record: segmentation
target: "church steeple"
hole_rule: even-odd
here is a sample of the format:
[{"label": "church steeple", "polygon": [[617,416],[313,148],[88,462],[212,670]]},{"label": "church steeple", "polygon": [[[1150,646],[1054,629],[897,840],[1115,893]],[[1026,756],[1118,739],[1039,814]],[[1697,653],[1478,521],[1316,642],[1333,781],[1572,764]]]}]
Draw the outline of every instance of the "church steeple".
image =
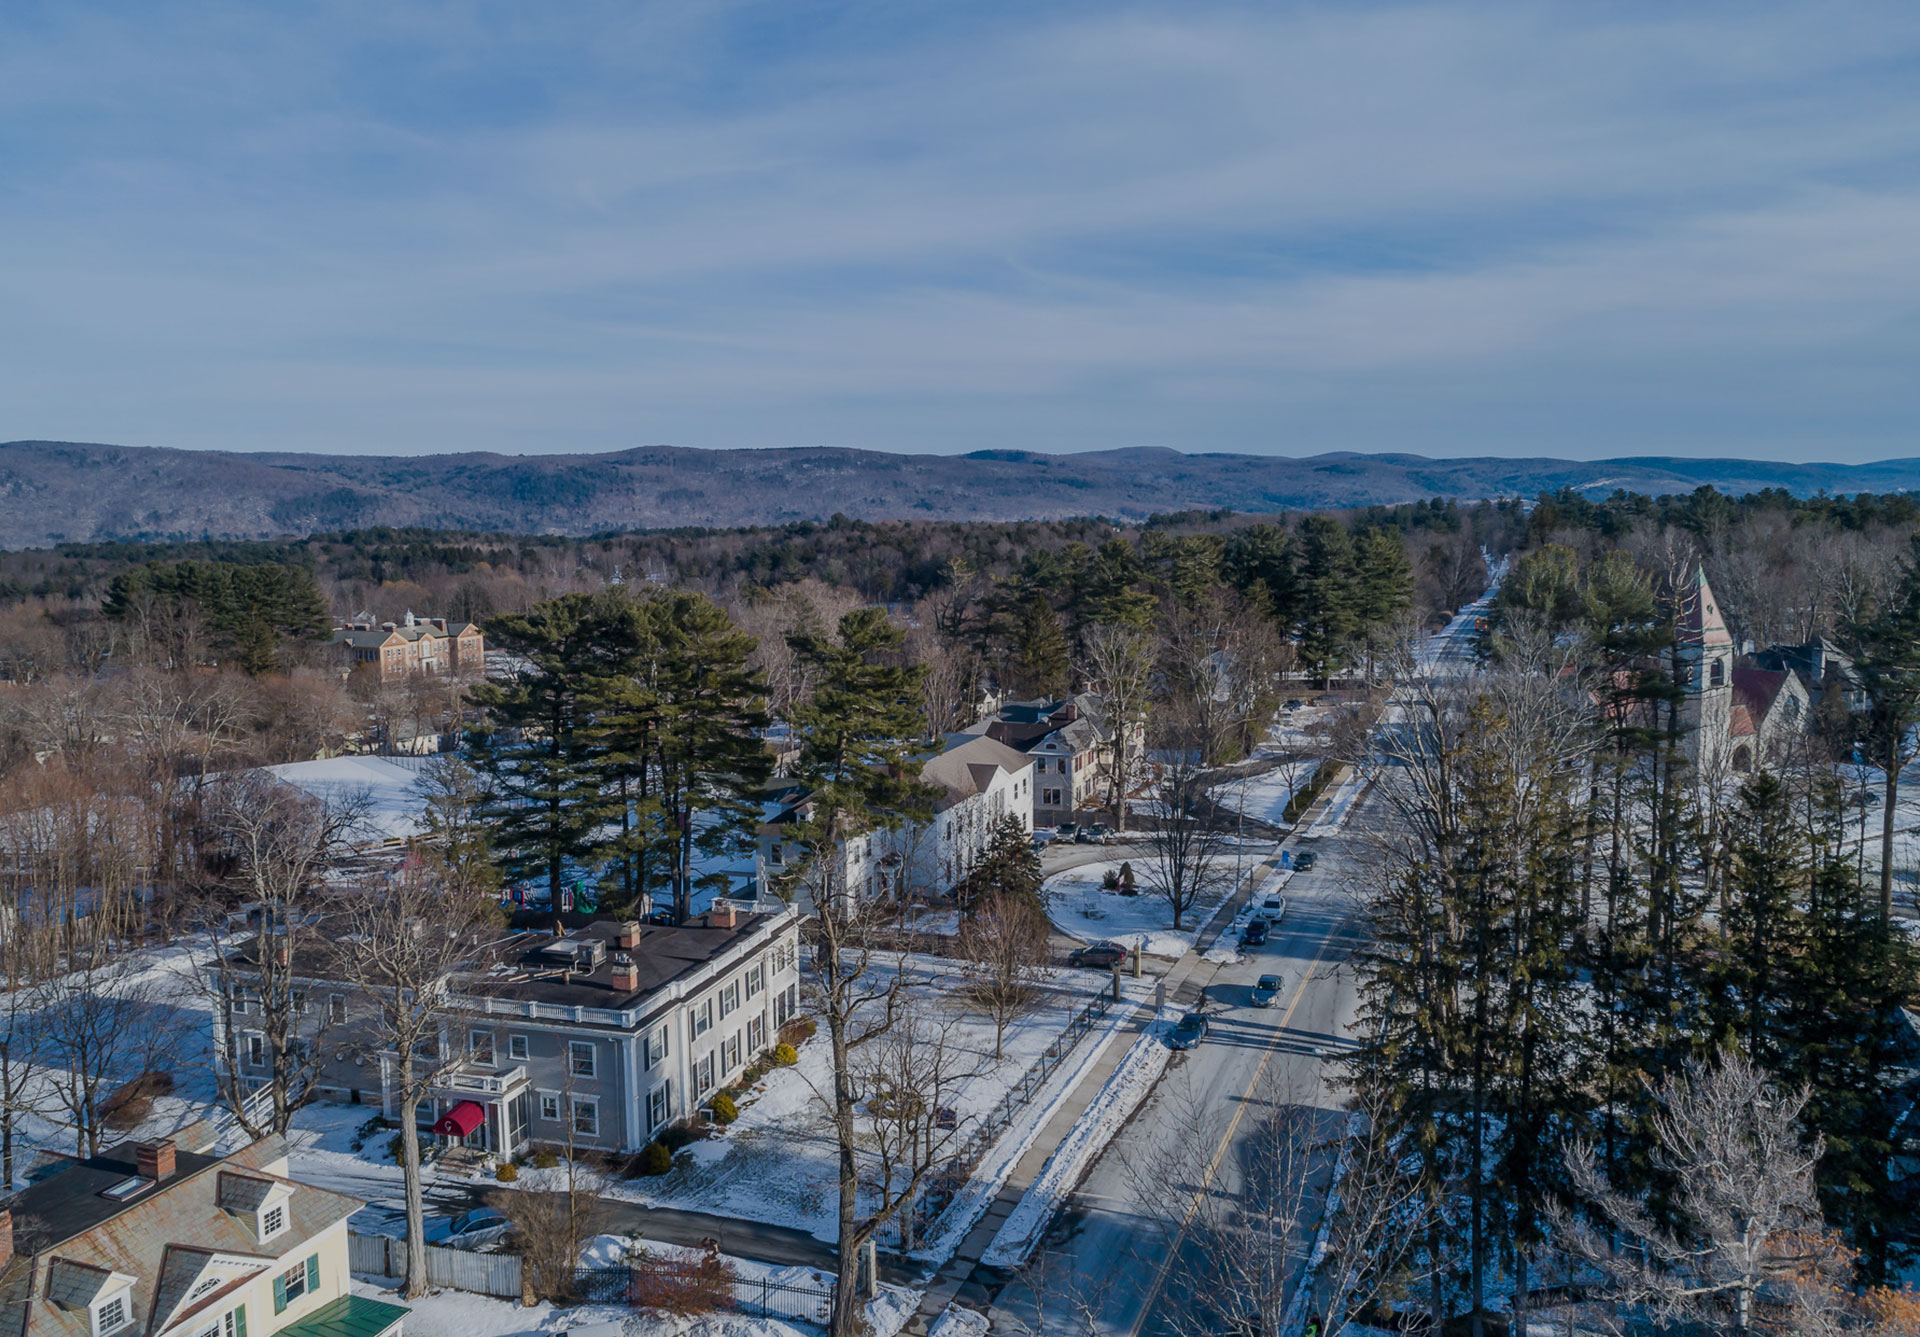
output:
[{"label": "church steeple", "polygon": [[1722,616],[1719,605],[1705,574],[1704,564],[1696,567],[1696,576],[1683,592],[1677,631],[1680,644],[1701,649],[1732,646],[1732,639]]}]

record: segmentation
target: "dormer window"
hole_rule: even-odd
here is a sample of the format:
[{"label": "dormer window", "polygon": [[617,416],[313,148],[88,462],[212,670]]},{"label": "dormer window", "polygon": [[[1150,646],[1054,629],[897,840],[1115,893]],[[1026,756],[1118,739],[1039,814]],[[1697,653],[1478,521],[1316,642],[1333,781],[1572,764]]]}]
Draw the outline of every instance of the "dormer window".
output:
[{"label": "dormer window", "polygon": [[258,1227],[259,1239],[263,1242],[273,1238],[286,1229],[287,1222],[285,1202],[277,1202],[262,1209],[259,1214]]},{"label": "dormer window", "polygon": [[96,1302],[93,1308],[93,1337],[105,1337],[126,1327],[130,1320],[129,1290],[122,1289]]}]

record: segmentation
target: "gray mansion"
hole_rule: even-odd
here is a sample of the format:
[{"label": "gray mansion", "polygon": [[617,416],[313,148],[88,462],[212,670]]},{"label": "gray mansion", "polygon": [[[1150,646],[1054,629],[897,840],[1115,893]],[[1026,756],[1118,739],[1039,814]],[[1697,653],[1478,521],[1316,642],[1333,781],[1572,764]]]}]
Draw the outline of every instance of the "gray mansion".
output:
[{"label": "gray mansion", "polygon": [[[637,1152],[664,1127],[687,1116],[771,1047],[798,1007],[798,920],[793,910],[749,914],[724,907],[675,927],[600,919],[570,932],[514,932],[493,946],[486,964],[452,981],[453,1002],[440,1038],[439,1081],[419,1120],[447,1144],[504,1156],[560,1144],[607,1152]],[[325,1098],[373,1106],[397,1118],[393,1054],[365,1044],[370,1003],[303,956],[296,962],[302,1034],[334,1053],[317,1079]],[[229,997],[234,1051],[220,1058],[254,1086],[270,1080],[272,1049],[248,1024],[259,1005],[236,958],[238,986]]]}]

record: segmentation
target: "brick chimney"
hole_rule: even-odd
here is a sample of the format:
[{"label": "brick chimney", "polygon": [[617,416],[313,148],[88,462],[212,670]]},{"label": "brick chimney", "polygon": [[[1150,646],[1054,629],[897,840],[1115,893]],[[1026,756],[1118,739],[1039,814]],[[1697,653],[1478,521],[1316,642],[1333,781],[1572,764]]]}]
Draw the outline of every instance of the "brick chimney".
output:
[{"label": "brick chimney", "polygon": [[617,992],[630,993],[636,991],[639,986],[639,973],[637,963],[629,956],[624,953],[618,953],[612,959],[611,985]]},{"label": "brick chimney", "polygon": [[139,1143],[135,1148],[136,1168],[140,1176],[158,1182],[171,1178],[175,1172],[175,1144],[172,1140],[164,1139],[159,1141]]},{"label": "brick chimney", "polygon": [[736,911],[730,903],[723,907],[717,906],[708,913],[708,921],[711,926],[731,929],[736,926]]},{"label": "brick chimney", "polygon": [[640,945],[642,927],[639,921],[623,921],[616,928],[615,946],[622,950],[633,950]]}]

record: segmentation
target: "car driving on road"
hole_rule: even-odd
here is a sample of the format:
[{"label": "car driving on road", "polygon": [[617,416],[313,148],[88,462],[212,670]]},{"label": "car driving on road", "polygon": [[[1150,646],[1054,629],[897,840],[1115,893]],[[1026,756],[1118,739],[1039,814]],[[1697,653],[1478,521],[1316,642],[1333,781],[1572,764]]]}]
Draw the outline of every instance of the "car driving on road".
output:
[{"label": "car driving on road", "polygon": [[1183,1017],[1175,1027],[1168,1040],[1169,1048],[1180,1051],[1191,1050],[1197,1046],[1207,1033],[1209,1024],[1206,1017],[1198,1013],[1189,1013]]},{"label": "car driving on road", "polygon": [[1275,974],[1261,975],[1253,988],[1251,999],[1254,1006],[1265,1008],[1272,1005],[1281,989],[1282,985],[1281,977]]},{"label": "car driving on road", "polygon": [[1317,853],[1312,850],[1305,850],[1298,853],[1294,860],[1295,871],[1304,872],[1311,870],[1317,862]]},{"label": "car driving on road", "polygon": [[1115,944],[1102,943],[1076,949],[1068,955],[1068,965],[1075,966],[1108,969],[1123,962],[1127,954],[1125,949]]},{"label": "car driving on road", "polygon": [[1264,918],[1254,918],[1247,924],[1243,933],[1243,944],[1249,946],[1257,946],[1267,941],[1269,926]]}]

